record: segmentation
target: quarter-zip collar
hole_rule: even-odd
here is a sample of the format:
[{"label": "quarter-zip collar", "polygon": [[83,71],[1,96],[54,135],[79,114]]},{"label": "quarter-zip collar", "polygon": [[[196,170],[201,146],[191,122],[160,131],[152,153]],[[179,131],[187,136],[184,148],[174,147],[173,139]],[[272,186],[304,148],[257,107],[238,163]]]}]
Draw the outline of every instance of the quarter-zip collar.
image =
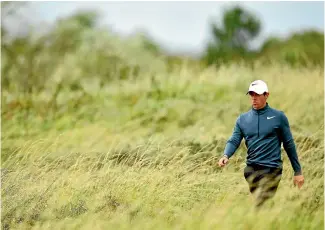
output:
[{"label": "quarter-zip collar", "polygon": [[264,114],[270,107],[268,103],[266,103],[266,104],[263,108],[259,109],[256,109],[252,107],[252,112],[254,112],[256,114]]}]

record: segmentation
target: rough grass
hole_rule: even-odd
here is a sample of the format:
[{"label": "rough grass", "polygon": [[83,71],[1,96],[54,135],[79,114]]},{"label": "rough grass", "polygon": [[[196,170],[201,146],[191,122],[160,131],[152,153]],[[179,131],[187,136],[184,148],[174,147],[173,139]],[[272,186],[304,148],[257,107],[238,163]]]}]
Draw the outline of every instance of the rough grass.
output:
[{"label": "rough grass", "polygon": [[[2,165],[1,169],[2,191],[2,229],[9,229],[250,229],[324,229],[324,189],[323,185],[324,147],[323,136],[324,120],[323,71],[316,69],[293,69],[275,65],[270,67],[258,66],[253,70],[240,66],[225,67],[217,71],[209,69],[193,72],[189,66],[183,66],[180,70],[169,75],[163,73],[153,79],[144,77],[136,80],[127,80],[109,84],[100,89],[95,95],[86,97],[75,107],[68,107],[69,100],[74,101],[68,90],[64,95],[66,100],[55,110],[42,113],[37,94],[29,96],[31,105],[28,110],[20,108],[5,109],[2,115]],[[246,153],[243,143],[226,167],[221,169],[216,166],[218,158],[222,155],[225,142],[231,134],[236,117],[249,109],[249,100],[245,94],[249,82],[255,79],[263,79],[268,83],[271,94],[268,102],[271,106],[284,111],[289,118],[306,182],[302,189],[298,190],[292,185],[293,171],[286,155],[283,150],[284,169],[282,179],[277,195],[257,214],[253,207],[253,201],[243,176]],[[3,106],[11,104],[6,96],[11,94],[9,90],[3,97]]]}]

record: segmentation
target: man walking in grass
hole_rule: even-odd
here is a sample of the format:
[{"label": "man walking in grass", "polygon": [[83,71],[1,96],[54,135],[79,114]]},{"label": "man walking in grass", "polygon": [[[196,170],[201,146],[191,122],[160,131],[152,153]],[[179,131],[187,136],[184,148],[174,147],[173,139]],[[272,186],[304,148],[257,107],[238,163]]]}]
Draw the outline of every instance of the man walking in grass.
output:
[{"label": "man walking in grass", "polygon": [[294,173],[293,181],[300,189],[304,182],[304,179],[296,150],[295,144],[291,132],[288,120],[284,112],[271,108],[267,102],[269,95],[267,84],[259,79],[250,84],[247,94],[250,95],[252,107],[249,111],[240,115],[236,121],[232,136],[228,140],[224,150],[224,154],[219,161],[219,166],[222,167],[226,165],[239,146],[244,137],[247,150],[247,157],[246,166],[244,170],[244,177],[248,183],[250,192],[256,196],[256,206],[259,207],[267,200],[274,196],[278,187],[282,174],[281,143],[282,143],[291,163]]}]

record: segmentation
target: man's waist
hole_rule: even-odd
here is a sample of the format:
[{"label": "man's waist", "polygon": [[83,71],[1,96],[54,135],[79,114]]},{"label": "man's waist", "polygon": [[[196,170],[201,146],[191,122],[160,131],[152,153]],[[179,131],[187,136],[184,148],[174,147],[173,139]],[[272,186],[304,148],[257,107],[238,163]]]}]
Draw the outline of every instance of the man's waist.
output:
[{"label": "man's waist", "polygon": [[280,162],[275,163],[273,162],[271,163],[270,161],[269,163],[257,162],[247,161],[246,164],[248,166],[254,168],[254,170],[258,170],[271,169],[282,169],[282,163]]}]

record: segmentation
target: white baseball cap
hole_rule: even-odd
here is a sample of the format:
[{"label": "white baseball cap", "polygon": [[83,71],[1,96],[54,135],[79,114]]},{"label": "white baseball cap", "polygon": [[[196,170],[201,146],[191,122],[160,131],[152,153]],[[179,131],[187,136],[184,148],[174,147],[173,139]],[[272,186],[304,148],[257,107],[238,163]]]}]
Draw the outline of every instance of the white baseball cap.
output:
[{"label": "white baseball cap", "polygon": [[265,92],[268,92],[268,87],[266,83],[264,81],[260,80],[257,80],[253,81],[250,85],[247,93],[245,94],[248,94],[250,92],[254,92],[261,95],[262,94]]}]

